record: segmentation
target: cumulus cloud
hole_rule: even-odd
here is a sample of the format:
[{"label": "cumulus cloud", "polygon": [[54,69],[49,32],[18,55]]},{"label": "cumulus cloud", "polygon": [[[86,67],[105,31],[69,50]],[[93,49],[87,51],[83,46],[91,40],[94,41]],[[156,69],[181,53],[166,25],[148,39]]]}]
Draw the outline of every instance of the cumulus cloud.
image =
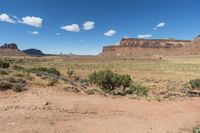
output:
[{"label": "cumulus cloud", "polygon": [[11,18],[8,14],[2,13],[4,14],[0,14],[0,21],[5,22],[11,23],[15,23],[16,21]]},{"label": "cumulus cloud", "polygon": [[158,23],[154,29],[154,30],[158,30],[157,29],[165,26],[167,24],[165,22],[161,22],[159,23]]},{"label": "cumulus cloud", "polygon": [[138,35],[138,38],[149,38],[153,36],[149,34],[144,34],[142,35]]},{"label": "cumulus cloud", "polygon": [[37,27],[37,28],[42,27],[42,25],[43,19],[39,17],[33,17],[35,16],[29,17],[31,16],[25,16],[27,17],[23,17],[21,22],[20,20],[19,23],[25,24],[30,26]]},{"label": "cumulus cloud", "polygon": [[83,24],[83,29],[86,30],[92,30],[94,27],[95,23],[92,21],[88,21]]},{"label": "cumulus cloud", "polygon": [[37,31],[32,31],[28,33],[35,35],[39,35],[39,32]]},{"label": "cumulus cloud", "polygon": [[117,32],[114,30],[111,30],[107,31],[105,34],[104,32],[104,36],[110,37],[114,36]]},{"label": "cumulus cloud", "polygon": [[60,29],[61,29],[72,32],[79,32],[80,30],[80,28],[78,24],[71,24],[73,25],[69,25],[60,27]]}]

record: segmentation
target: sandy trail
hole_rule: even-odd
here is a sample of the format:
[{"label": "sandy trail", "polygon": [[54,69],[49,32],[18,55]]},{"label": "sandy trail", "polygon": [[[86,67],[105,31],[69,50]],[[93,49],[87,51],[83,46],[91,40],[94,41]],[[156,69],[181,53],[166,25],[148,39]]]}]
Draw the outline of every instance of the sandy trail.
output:
[{"label": "sandy trail", "polygon": [[4,92],[0,92],[0,133],[72,133],[184,133],[191,132],[191,128],[199,123],[200,119],[200,98],[182,98],[175,101],[154,102],[149,102],[145,100],[136,100],[125,98],[119,98],[113,99],[110,97],[105,97],[97,95],[91,95],[93,96],[70,94],[54,88],[38,88],[36,89],[31,89],[28,91],[20,93],[15,93],[11,91]]}]

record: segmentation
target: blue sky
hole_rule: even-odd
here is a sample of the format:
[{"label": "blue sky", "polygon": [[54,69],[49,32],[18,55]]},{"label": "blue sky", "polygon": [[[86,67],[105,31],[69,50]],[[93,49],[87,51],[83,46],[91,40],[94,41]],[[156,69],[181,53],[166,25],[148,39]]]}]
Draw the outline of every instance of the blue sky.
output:
[{"label": "blue sky", "polygon": [[200,0],[0,0],[0,44],[13,42],[17,43],[20,49],[34,48],[41,49],[44,53],[60,54],[58,53],[91,54],[97,54],[101,52],[103,46],[118,43],[122,37],[147,38],[167,38],[188,39],[192,39],[200,33]]}]

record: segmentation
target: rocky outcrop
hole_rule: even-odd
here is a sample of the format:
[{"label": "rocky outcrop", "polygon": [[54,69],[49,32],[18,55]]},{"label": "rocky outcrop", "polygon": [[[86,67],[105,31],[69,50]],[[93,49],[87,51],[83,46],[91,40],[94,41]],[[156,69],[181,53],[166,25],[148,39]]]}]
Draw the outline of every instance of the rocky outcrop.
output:
[{"label": "rocky outcrop", "polygon": [[1,46],[0,47],[2,49],[18,49],[17,44],[13,43],[9,44],[5,44]]},{"label": "rocky outcrop", "polygon": [[191,41],[192,40],[185,40],[165,39],[142,39],[130,38],[122,39],[119,45],[107,46],[103,47],[103,52],[99,54],[99,56],[114,57],[129,57],[142,56],[161,55],[167,56],[172,55],[181,55],[186,54],[184,55],[196,54],[200,54],[200,36],[198,36],[198,37]]},{"label": "rocky outcrop", "polygon": [[150,48],[178,48],[182,47],[191,43],[191,41],[189,40],[183,40],[167,39],[140,39],[134,38],[131,38],[127,39],[122,39],[120,43],[120,46],[127,47],[133,47]]},{"label": "rocky outcrop", "polygon": [[1,46],[0,47],[0,56],[21,56],[26,55],[26,54],[22,52],[22,51],[18,49],[17,44],[13,43],[9,44],[5,44]]}]

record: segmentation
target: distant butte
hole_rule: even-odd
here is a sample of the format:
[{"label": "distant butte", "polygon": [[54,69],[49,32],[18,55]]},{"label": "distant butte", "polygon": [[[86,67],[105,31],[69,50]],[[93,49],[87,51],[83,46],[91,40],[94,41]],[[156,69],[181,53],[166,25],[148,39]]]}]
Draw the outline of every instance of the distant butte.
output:
[{"label": "distant butte", "polygon": [[9,43],[11,44],[5,44],[1,46],[0,47],[2,49],[18,49],[17,44],[13,43]]},{"label": "distant butte", "polygon": [[[144,56],[161,55],[165,56],[182,55],[195,55],[200,54],[200,35],[193,40],[177,40],[172,38],[166,39],[148,39],[128,38],[123,38],[120,43],[119,45],[115,45],[107,46],[103,47],[103,51],[97,56],[106,57],[127,57]],[[196,49],[192,48],[195,46]],[[196,46],[197,44],[198,46],[198,47]]]},{"label": "distant butte", "polygon": [[0,47],[0,56],[22,56],[26,55],[26,54],[22,52],[22,51],[18,49],[17,44],[13,43],[9,43],[11,44],[5,44],[1,46]]}]

